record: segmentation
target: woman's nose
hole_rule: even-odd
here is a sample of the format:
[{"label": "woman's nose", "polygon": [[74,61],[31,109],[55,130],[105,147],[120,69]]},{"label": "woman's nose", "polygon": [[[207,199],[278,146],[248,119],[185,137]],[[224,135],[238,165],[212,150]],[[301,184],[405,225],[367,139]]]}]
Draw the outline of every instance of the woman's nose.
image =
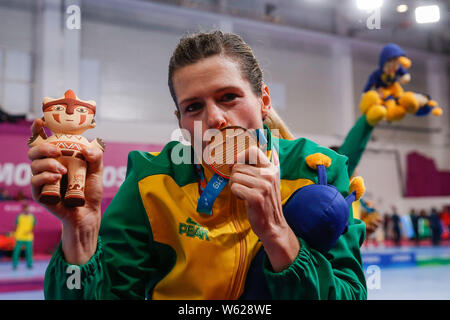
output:
[{"label": "woman's nose", "polygon": [[225,117],[224,112],[221,108],[214,104],[212,104],[207,106],[206,119],[206,123],[209,129],[221,129],[227,125],[227,122]]}]

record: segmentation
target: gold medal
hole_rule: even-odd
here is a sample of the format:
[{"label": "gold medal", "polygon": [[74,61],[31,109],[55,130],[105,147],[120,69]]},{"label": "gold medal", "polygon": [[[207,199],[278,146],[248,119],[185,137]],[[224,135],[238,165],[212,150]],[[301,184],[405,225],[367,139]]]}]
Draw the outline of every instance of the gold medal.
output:
[{"label": "gold medal", "polygon": [[[236,163],[244,163],[245,150],[247,150],[252,146],[259,146],[254,134],[250,131],[238,126],[231,126],[220,129],[222,130],[217,135],[213,136],[206,148],[206,161],[213,171],[224,178],[229,179],[231,175],[232,166]],[[238,160],[239,153],[240,155]]]}]

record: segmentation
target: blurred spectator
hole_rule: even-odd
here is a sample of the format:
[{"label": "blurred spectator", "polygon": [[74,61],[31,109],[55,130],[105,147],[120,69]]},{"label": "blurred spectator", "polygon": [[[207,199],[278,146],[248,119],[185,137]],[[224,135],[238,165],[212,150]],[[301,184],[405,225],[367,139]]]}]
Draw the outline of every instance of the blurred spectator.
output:
[{"label": "blurred spectator", "polygon": [[430,233],[429,220],[425,210],[422,209],[420,212],[420,215],[418,220],[419,234],[420,239],[426,239],[430,237],[431,236]]},{"label": "blurred spectator", "polygon": [[376,246],[380,246],[384,240],[383,232],[380,227],[382,223],[382,219],[380,215],[376,210],[374,202],[360,198],[361,208],[361,220],[365,222],[366,226],[366,245],[369,245],[369,241],[373,240],[373,242]]},{"label": "blurred spectator", "polygon": [[411,208],[410,215],[411,221],[413,226],[414,234],[413,238],[416,246],[420,245],[419,239],[420,241],[419,234],[419,227],[418,223],[419,217],[416,212],[414,208],[412,210]]},{"label": "blurred spectator", "polygon": [[15,246],[16,242],[15,238],[12,232],[8,232],[10,233],[0,234],[0,259],[7,253],[12,253],[13,250]]},{"label": "blurred spectator", "polygon": [[441,223],[440,216],[436,208],[432,208],[431,213],[429,218],[429,222],[431,231],[432,239],[433,246],[438,246],[440,242],[441,239],[442,229]]},{"label": "blurred spectator", "polygon": [[400,218],[397,212],[397,210],[395,206],[392,207],[393,212],[392,216],[393,228],[393,240],[396,246],[401,246],[401,235]]},{"label": "blurred spectator", "polygon": [[14,200],[18,201],[27,200],[28,198],[22,190],[20,190],[16,195],[14,198]]},{"label": "blurred spectator", "polygon": [[6,189],[7,188],[2,188],[0,194],[0,201],[5,201],[12,200],[12,197],[11,197]]},{"label": "blurred spectator", "polygon": [[36,224],[36,220],[34,216],[31,212],[28,204],[24,203],[22,209],[22,213],[17,217],[16,222],[16,230],[14,234],[15,235],[16,243],[12,256],[13,269],[17,269],[18,264],[20,255],[22,248],[24,248],[25,252],[27,268],[31,269],[33,266],[33,243],[34,237],[33,230]]},{"label": "blurred spectator", "polygon": [[385,235],[385,239],[387,240],[391,239],[390,233],[389,231],[389,227],[391,218],[389,214],[389,213],[386,212],[384,215],[383,227],[384,235]]},{"label": "blurred spectator", "polygon": [[445,228],[446,228],[446,232],[447,234],[450,233],[450,206],[445,206],[441,214],[441,219]]},{"label": "blurred spectator", "polygon": [[449,206],[443,206],[442,211],[440,215],[441,220],[442,230],[441,240],[445,240],[450,239],[450,215]]},{"label": "blurred spectator", "polygon": [[0,123],[7,122],[12,123],[16,123],[20,120],[24,120],[26,119],[26,115],[24,114],[16,115],[12,115],[3,110],[3,109],[0,105]]}]

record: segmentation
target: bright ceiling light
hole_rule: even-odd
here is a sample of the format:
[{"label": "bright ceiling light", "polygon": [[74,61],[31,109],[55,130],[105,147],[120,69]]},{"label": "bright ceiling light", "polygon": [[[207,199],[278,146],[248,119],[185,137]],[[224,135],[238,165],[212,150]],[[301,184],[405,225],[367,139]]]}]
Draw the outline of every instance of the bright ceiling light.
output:
[{"label": "bright ceiling light", "polygon": [[438,6],[436,5],[431,5],[429,6],[420,6],[415,9],[415,18],[417,23],[432,23],[436,22],[440,20],[440,11]]},{"label": "bright ceiling light", "polygon": [[373,10],[381,7],[383,3],[383,1],[381,0],[356,0],[356,4],[359,10]]},{"label": "bright ceiling light", "polygon": [[406,12],[408,9],[408,5],[404,4],[400,4],[402,5],[398,5],[397,8],[397,12],[402,13]]}]

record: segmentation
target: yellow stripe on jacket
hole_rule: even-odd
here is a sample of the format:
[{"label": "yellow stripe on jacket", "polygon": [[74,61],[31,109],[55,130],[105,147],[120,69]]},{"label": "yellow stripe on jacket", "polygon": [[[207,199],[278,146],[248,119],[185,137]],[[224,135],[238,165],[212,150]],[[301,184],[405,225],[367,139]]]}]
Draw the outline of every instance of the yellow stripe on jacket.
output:
[{"label": "yellow stripe on jacket", "polygon": [[361,205],[359,199],[358,201],[354,201],[352,204],[353,212],[353,217],[357,219],[361,219]]},{"label": "yellow stripe on jacket", "polygon": [[[150,175],[139,182],[139,188],[142,200],[150,222],[154,241],[168,245],[176,251],[176,262],[172,270],[154,287],[152,299],[239,299],[244,289],[246,275],[252,260],[261,246],[261,242],[253,231],[248,220],[245,202],[232,196],[228,184],[214,202],[212,216],[199,214],[196,210],[197,202],[199,195],[197,183],[191,183],[182,187],[178,186],[170,176],[164,174]],[[299,188],[314,183],[306,178],[296,180],[281,180],[281,198],[283,205],[292,193]],[[212,175],[210,169],[205,168],[205,174],[208,182]]]}]

